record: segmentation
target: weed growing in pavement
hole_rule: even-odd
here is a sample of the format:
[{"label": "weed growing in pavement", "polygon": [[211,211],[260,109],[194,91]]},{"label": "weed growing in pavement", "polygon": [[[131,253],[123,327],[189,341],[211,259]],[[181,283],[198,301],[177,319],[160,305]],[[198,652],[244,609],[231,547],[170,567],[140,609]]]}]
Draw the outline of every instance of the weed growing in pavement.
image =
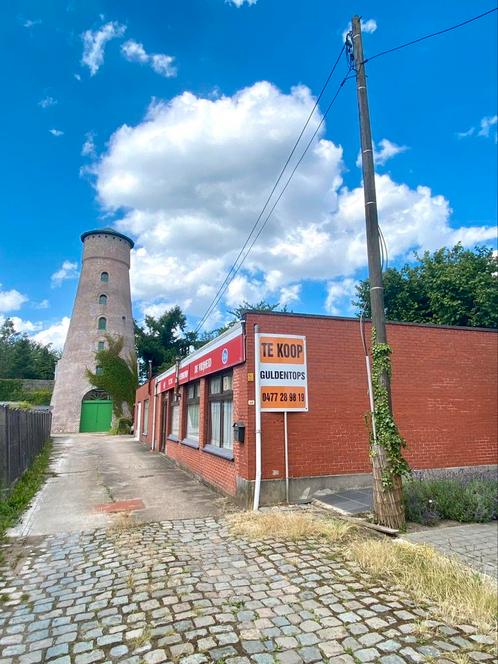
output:
[{"label": "weed growing in pavement", "polygon": [[149,642],[152,636],[150,627],[146,626],[143,630],[141,634],[132,640],[132,647],[135,649],[139,648],[143,646]]},{"label": "weed growing in pavement", "polygon": [[278,540],[297,540],[306,539],[308,548],[310,546],[310,538],[325,539],[330,542],[341,542],[353,531],[354,526],[344,521],[315,517],[299,512],[268,511],[270,512],[247,512],[231,514],[226,517],[231,529],[234,534],[252,539],[272,538]]},{"label": "weed growing in pavement", "polygon": [[455,559],[446,557],[428,546],[396,541],[373,539],[353,541],[348,548],[348,554],[359,563],[361,567],[375,577],[392,582],[410,592],[415,599],[437,604],[441,617],[447,620],[467,620],[481,629],[487,630],[496,626],[498,595],[495,585],[487,578],[471,570]]},{"label": "weed growing in pavement", "polygon": [[418,644],[423,645],[429,642],[433,638],[437,635],[437,630],[436,632],[430,624],[425,620],[420,619],[415,622],[415,626],[411,634],[414,636]]},{"label": "weed growing in pavement", "polygon": [[114,519],[110,528],[110,530],[117,533],[131,529],[136,528],[137,524],[133,516],[130,512],[125,511],[117,514]]},{"label": "weed growing in pavement", "polygon": [[39,454],[36,456],[31,465],[20,478],[4,500],[0,500],[0,543],[5,539],[6,530],[16,524],[25,510],[44,483],[48,471],[52,450],[52,441],[48,440],[44,445]]}]

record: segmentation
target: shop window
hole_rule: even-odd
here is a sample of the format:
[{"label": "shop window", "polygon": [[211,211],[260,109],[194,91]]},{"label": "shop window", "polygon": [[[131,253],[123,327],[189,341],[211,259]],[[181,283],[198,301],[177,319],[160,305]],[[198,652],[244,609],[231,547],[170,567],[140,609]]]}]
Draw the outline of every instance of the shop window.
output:
[{"label": "shop window", "polygon": [[232,449],[233,445],[232,440],[232,414],[233,410],[232,371],[212,377],[209,381],[209,444],[226,449]]},{"label": "shop window", "polygon": [[98,329],[101,330],[106,330],[107,324],[106,318],[104,317],[100,317],[98,320]]},{"label": "shop window", "polygon": [[149,399],[148,399],[144,401],[143,419],[142,434],[146,436],[148,432],[149,407]]},{"label": "shop window", "polygon": [[169,435],[178,439],[179,439],[180,435],[180,402],[179,395],[175,394],[171,400],[170,413],[170,426]]},{"label": "shop window", "polygon": [[109,280],[109,276],[108,272],[102,272],[100,276],[100,281],[104,283],[107,283]]},{"label": "shop window", "polygon": [[99,304],[102,305],[106,305],[107,303],[107,295],[103,294],[102,293],[99,297]]},{"label": "shop window", "polygon": [[186,389],[187,397],[186,422],[186,438],[193,441],[198,442],[199,438],[199,419],[200,397],[199,399],[200,391],[200,383],[199,381],[189,384]]}]

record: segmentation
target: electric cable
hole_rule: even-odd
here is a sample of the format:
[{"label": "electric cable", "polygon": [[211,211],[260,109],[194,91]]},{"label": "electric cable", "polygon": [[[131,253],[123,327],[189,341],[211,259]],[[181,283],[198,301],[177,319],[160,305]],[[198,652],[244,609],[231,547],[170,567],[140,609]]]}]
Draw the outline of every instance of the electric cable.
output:
[{"label": "electric cable", "polygon": [[[342,55],[345,49],[345,45],[342,45],[341,49],[324,83],[312,109],[309,114],[294,144],[292,149],[283,166],[270,192],[262,209],[252,227],[245,241],[234,262],[228,272],[214,297],[216,298],[226,283],[255,231],[286,169],[290,162],[305,131],[308,126],[331,79],[338,65]],[[197,332],[199,327],[194,331]]]},{"label": "electric cable", "polygon": [[449,27],[429,34],[380,52],[363,60],[362,65],[377,58],[423,41],[442,34],[446,33],[464,26],[484,17],[494,12],[498,11],[498,7],[495,7],[481,14]]},{"label": "electric cable", "polygon": [[[261,225],[251,242],[250,239],[251,233],[224,281],[205,313],[195,328],[194,333],[198,332],[211,313],[217,305],[226,290],[241,268],[255,243],[260,236],[282,196],[286,190],[296,171],[304,158],[314,139],[321,127],[349,76],[350,70],[349,68],[346,74],[340,83],[334,95],[300,157],[293,168],[286,182],[272,206],[268,214]],[[242,255],[246,247],[245,255]]]}]

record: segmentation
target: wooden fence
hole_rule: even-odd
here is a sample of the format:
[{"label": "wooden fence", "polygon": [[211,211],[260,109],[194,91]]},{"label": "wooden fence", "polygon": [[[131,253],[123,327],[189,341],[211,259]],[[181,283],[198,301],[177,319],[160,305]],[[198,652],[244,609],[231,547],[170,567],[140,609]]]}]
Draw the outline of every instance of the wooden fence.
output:
[{"label": "wooden fence", "polygon": [[10,489],[31,464],[34,458],[40,451],[46,441],[50,438],[51,420],[51,412],[47,410],[23,410],[0,405],[0,495]]}]

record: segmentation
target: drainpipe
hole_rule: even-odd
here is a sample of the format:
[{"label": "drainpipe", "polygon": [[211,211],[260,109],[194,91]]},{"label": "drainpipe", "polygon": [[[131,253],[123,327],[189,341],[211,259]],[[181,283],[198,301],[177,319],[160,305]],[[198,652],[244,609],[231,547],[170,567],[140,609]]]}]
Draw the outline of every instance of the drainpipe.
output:
[{"label": "drainpipe", "polygon": [[255,481],[253,511],[259,510],[260,492],[262,471],[261,464],[261,400],[260,377],[259,325],[254,325],[254,332],[255,374],[255,431],[256,453],[256,466]]},{"label": "drainpipe", "polygon": [[153,387],[153,416],[152,439],[152,449],[154,452],[156,445],[156,440],[155,436],[156,430],[156,409],[157,393],[156,395],[157,389],[157,384],[154,378]]}]

